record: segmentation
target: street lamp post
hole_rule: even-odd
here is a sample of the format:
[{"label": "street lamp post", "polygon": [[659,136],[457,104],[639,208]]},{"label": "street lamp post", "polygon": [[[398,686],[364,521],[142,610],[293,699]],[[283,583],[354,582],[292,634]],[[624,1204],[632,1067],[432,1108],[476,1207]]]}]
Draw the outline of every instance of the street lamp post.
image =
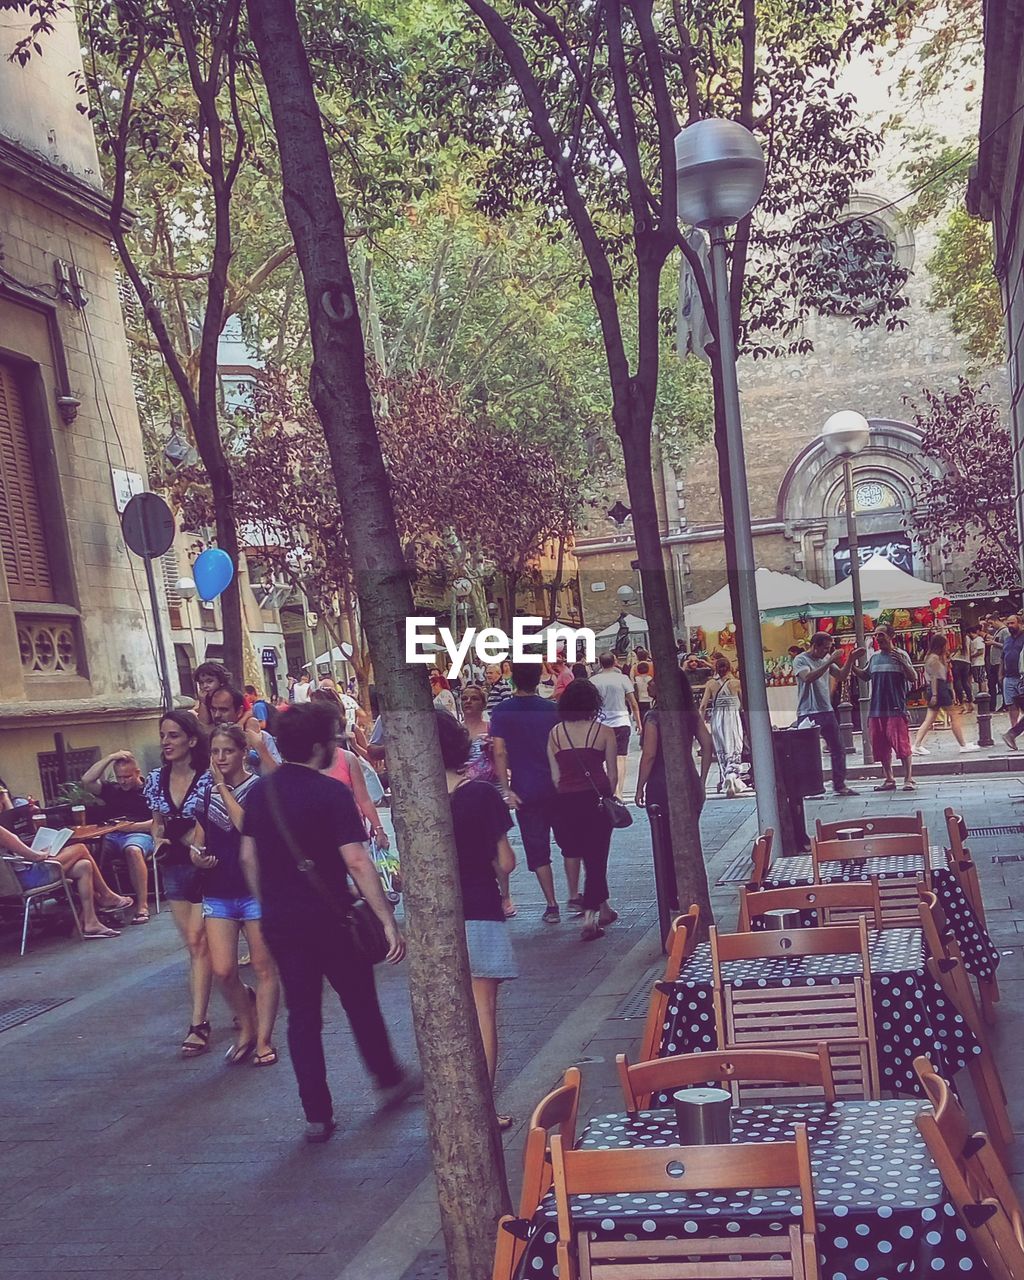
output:
[{"label": "street lamp post", "polygon": [[755,774],[757,814],[760,830],[780,828],[773,736],[765,680],[762,642],[736,366],[736,348],[731,316],[725,229],[746,217],[756,205],[764,188],[766,169],[762,149],[750,131],[734,120],[706,119],[685,127],[675,139],[679,220],[711,232],[711,269],[722,380],[724,417],[738,590],[740,641],[745,681],[745,696]]},{"label": "street lamp post", "polygon": [[[848,543],[856,643],[857,647],[866,649],[858,540],[853,482],[852,459],[867,446],[870,436],[869,422],[860,414],[853,411],[841,411],[829,417],[821,432],[826,449],[831,456],[842,460]],[[873,760],[868,723],[870,696],[868,685],[856,680],[862,742],[862,757],[865,765],[871,764]]]}]

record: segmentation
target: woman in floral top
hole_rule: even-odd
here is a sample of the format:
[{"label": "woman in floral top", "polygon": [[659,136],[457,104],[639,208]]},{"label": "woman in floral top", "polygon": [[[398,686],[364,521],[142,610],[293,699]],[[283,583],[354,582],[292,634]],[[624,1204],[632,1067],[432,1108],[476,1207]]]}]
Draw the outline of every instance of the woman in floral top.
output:
[{"label": "woman in floral top", "polygon": [[197,717],[192,712],[175,710],[165,713],[159,724],[162,766],[149,774],[143,792],[154,817],[153,834],[155,846],[162,855],[160,876],[165,898],[189,953],[192,1018],[181,1048],[182,1057],[191,1058],[209,1050],[210,1026],[207,1016],[212,980],[212,971],[202,911],[201,871],[191,862],[190,851],[198,808],[201,781],[209,762],[207,738]]}]

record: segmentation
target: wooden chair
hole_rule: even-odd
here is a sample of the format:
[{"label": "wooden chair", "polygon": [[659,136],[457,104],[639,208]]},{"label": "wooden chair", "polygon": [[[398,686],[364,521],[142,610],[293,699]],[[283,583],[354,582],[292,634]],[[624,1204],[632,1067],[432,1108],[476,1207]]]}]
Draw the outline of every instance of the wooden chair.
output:
[{"label": "wooden chair", "polygon": [[752,850],[752,863],[749,887],[760,888],[766,877],[771,865],[771,858],[775,832],[773,828],[767,828],[764,833],[760,834],[754,842]]},{"label": "wooden chair", "polygon": [[1019,1280],[1024,1274],[1024,1213],[1003,1166],[985,1132],[970,1133],[966,1115],[946,1081],[936,1074],[927,1057],[917,1057],[914,1067],[934,1113],[923,1112],[916,1117],[916,1124],[937,1167],[967,1235],[994,1280]]},{"label": "wooden chair", "polygon": [[[558,1218],[557,1260],[559,1280],[744,1280],[752,1276],[818,1280],[813,1180],[805,1125],[796,1124],[793,1142],[712,1145],[696,1147],[633,1148],[604,1151],[570,1150],[558,1136],[552,1139],[553,1182]],[[734,1235],[716,1239],[689,1237],[673,1240],[592,1241],[585,1219],[575,1232],[569,1198],[578,1195],[750,1190],[776,1187],[799,1189],[802,1215],[784,1234]],[[751,1230],[764,1230],[757,1219],[750,1219]]]},{"label": "wooden chair", "polygon": [[829,841],[839,838],[837,833],[855,827],[861,828],[866,838],[895,835],[912,834],[927,834],[922,811],[917,811],[914,815],[865,817],[860,819],[823,823],[819,818],[816,823],[816,838],[820,841]]},{"label": "wooden chair", "polygon": [[1014,1134],[1007,1110],[1005,1091],[989,1044],[982,1014],[978,1006],[955,936],[950,929],[936,895],[932,891],[921,894],[919,914],[926,945],[930,954],[928,965],[931,976],[963,1018],[981,1047],[981,1053],[970,1058],[968,1066],[988,1131],[1001,1152],[1014,1141]]},{"label": "wooden chair", "polygon": [[[837,1095],[848,1098],[879,1098],[879,1080],[871,992],[871,977],[866,918],[861,917],[857,925],[727,934],[710,929],[717,1034],[720,1049],[749,1048],[815,1051],[819,1041],[828,1042]],[[862,973],[811,986],[759,987],[755,985],[733,986],[723,979],[722,965],[731,961],[843,954],[859,954]]]},{"label": "wooden chair", "polygon": [[0,857],[0,903],[16,906],[23,911],[20,950],[19,955],[24,956],[26,950],[30,913],[34,904],[40,904],[46,898],[64,899],[69,907],[78,933],[82,934],[82,928],[69,883],[59,862],[55,859],[47,860],[46,865],[50,868],[51,878],[47,883],[25,888],[15,871],[14,867],[24,865],[21,858],[6,854]]},{"label": "wooden chair", "polygon": [[868,880],[848,883],[826,883],[756,891],[752,892],[741,885],[738,932],[750,931],[753,921],[768,911],[781,910],[795,910],[806,913],[816,912],[818,925],[823,926],[855,922],[860,915],[866,915],[872,927],[880,929],[885,926],[878,877],[873,875]]},{"label": "wooden chair", "polygon": [[[980,926],[987,931],[987,925],[983,897],[976,867],[971,851],[966,847],[967,829],[964,818],[948,806],[944,812],[949,843],[946,849],[947,862],[950,869],[956,876]],[[1001,999],[997,979],[994,975],[987,979],[976,978],[983,1012],[988,1023],[995,1023],[995,1012],[994,1005]]]},{"label": "wooden chair", "polygon": [[[884,927],[917,927],[917,904],[919,887],[931,889],[931,879],[927,833],[896,835],[850,840],[812,841],[812,861],[815,883],[822,883],[822,864],[841,863],[880,857],[908,860],[907,875],[880,877],[879,881]],[[909,865],[912,860],[920,860],[917,866]]]},{"label": "wooden chair", "polygon": [[825,1102],[837,1101],[828,1045],[822,1041],[813,1052],[766,1050],[727,1050],[679,1055],[630,1064],[624,1054],[617,1055],[616,1062],[627,1112],[634,1112],[649,1107],[651,1095],[691,1086],[713,1083],[732,1089],[735,1103],[747,1105],[761,1101],[779,1102],[816,1100],[823,1094]]},{"label": "wooden chair", "polygon": [[[674,920],[669,933],[666,963],[660,983],[672,983],[678,979],[681,969],[696,947],[700,916],[700,906],[694,903],[689,909]],[[665,1027],[669,997],[655,985],[652,990],[647,1016],[639,1050],[640,1059],[645,1060],[657,1057]]]},{"label": "wooden chair", "polygon": [[526,1227],[551,1184],[551,1171],[549,1141],[552,1133],[560,1134],[570,1147],[575,1143],[581,1074],[577,1067],[569,1067],[564,1074],[562,1084],[545,1096],[533,1110],[524,1150],[523,1175],[517,1216],[505,1215],[499,1220],[492,1280],[512,1280],[526,1246]]}]

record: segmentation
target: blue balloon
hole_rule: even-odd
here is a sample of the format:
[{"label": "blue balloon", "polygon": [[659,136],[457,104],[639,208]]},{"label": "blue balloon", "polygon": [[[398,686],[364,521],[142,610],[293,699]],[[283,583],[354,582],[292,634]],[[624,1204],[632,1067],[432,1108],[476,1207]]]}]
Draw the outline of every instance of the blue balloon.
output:
[{"label": "blue balloon", "polygon": [[234,565],[226,552],[218,548],[212,548],[201,553],[193,564],[193,576],[200,598],[204,601],[211,601],[221,594],[231,582],[234,576]]}]

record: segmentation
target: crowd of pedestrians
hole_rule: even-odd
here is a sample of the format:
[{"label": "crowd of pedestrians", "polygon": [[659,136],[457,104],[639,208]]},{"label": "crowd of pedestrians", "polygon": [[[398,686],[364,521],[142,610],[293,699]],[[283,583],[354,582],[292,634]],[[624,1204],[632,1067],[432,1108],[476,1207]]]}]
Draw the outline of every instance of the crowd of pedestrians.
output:
[{"label": "crowd of pedestrians", "polygon": [[[372,723],[355,697],[332,678],[289,677],[287,695],[276,701],[237,686],[222,665],[207,661],[195,671],[196,706],[168,711],[159,722],[160,764],[145,777],[130,751],[111,752],[80,779],[119,828],[105,838],[105,851],[123,864],[133,896],[115,893],[86,844],[70,842],[58,853],[60,864],[79,892],[85,938],[116,939],[114,912],[131,925],[147,925],[150,878],[156,874],[188,956],[188,1018],[179,1053],[193,1059],[211,1051],[210,997],[215,982],[233,1017],[234,1033],[223,1060],[231,1068],[277,1066],[275,1024],[282,991],[288,1008],[288,1046],[311,1143],[327,1140],[335,1125],[321,1037],[323,979],[338,993],[365,1066],[385,1102],[405,1097],[419,1082],[394,1056],[376,992],[373,962],[401,960],[405,946],[393,912],[401,881],[378,810],[386,788],[386,737],[381,719]],[[449,794],[472,988],[487,1067],[493,1082],[498,1060],[498,999],[501,986],[519,973],[506,921],[518,913],[510,882],[517,863],[507,834],[517,825],[528,871],[535,876],[544,900],[541,922],[557,926],[565,914],[579,921],[581,942],[596,942],[619,918],[609,898],[608,869],[618,817],[633,733],[641,744],[635,804],[668,808],[654,661],[641,647],[626,658],[605,652],[596,663],[507,663],[467,668],[456,682],[434,667],[429,676]],[[877,790],[895,790],[894,758],[903,765],[902,789],[913,790],[912,763],[942,712],[953,717],[974,690],[996,683],[1011,717],[1008,747],[1024,732],[1024,626],[1013,615],[998,626],[971,628],[953,650],[944,631],[930,637],[922,677],[887,627],[875,629],[871,656],[859,648],[841,657],[831,636],[820,633],[792,661],[798,687],[797,722],[817,724],[831,757],[835,793],[850,796],[834,704],[835,682],[860,680],[870,685],[869,734],[884,777]],[[703,787],[714,759],[725,796],[748,794],[742,685],[727,656],[680,652],[680,666],[701,694],[695,728]],[[46,858],[0,825],[0,846],[23,857],[26,885]],[[928,711],[912,744],[907,719],[907,690],[925,682]],[[383,954],[371,955],[364,928],[369,916],[376,920]],[[240,977],[239,947],[244,944],[254,983]],[[950,722],[961,750],[970,750],[955,716]]]}]

